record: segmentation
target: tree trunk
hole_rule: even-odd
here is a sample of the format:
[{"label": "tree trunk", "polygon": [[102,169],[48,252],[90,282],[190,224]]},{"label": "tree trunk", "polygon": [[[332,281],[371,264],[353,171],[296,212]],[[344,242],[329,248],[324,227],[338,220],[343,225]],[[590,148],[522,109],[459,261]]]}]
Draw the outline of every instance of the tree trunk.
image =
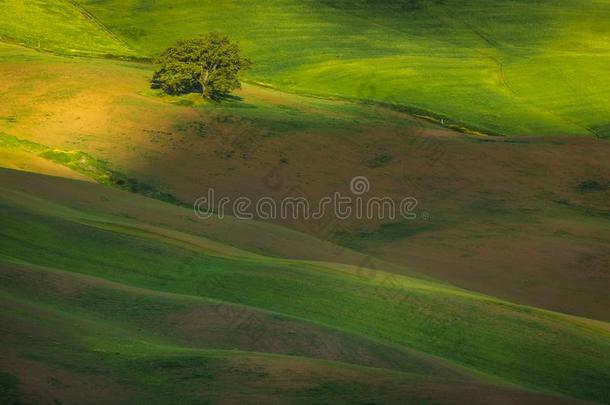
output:
[{"label": "tree trunk", "polygon": [[206,86],[208,81],[209,75],[209,69],[206,69],[205,74],[203,78],[200,82],[202,89],[202,94],[203,98],[210,98],[208,94],[206,94]]}]

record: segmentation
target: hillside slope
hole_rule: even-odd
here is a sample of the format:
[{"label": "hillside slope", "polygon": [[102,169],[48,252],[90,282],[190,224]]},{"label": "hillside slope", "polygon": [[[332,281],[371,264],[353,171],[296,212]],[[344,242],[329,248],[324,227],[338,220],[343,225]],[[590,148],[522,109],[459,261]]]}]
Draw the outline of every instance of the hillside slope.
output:
[{"label": "hillside slope", "polygon": [[609,136],[610,84],[604,73],[610,59],[609,3],[601,0],[572,1],[554,0],[541,2],[519,1],[448,0],[443,2],[420,0],[392,0],[379,3],[361,0],[322,1],[273,0],[248,2],[183,0],[177,1],[158,1],[78,0],[83,6],[131,46],[146,54],[154,55],[175,41],[209,31],[219,31],[239,40],[255,64],[249,77],[274,84],[283,89],[376,100],[426,110],[447,121],[490,132],[514,135],[567,134]]},{"label": "hillside slope", "polygon": [[[130,288],[89,277],[80,277],[49,269],[2,263],[0,267],[2,305],[0,309],[3,351],[0,355],[0,399],[4,402],[46,403],[51,400],[66,403],[174,403],[178,401],[186,403],[216,402],[349,403],[365,400],[377,403],[421,403],[425,401],[472,404],[512,400],[535,404],[569,404],[577,401],[552,395],[535,393],[474,377],[468,372],[433,359],[311,323],[201,299]],[[273,341],[258,339],[242,316],[254,318],[256,325],[272,329],[279,336]],[[40,297],[35,304],[31,298],[32,293]]]},{"label": "hillside slope", "polygon": [[[443,0],[218,0],[0,0],[0,78],[0,167],[0,403],[354,403],[533,404],[610,403],[610,206],[610,81],[605,74],[610,61],[609,1]],[[242,89],[217,104],[196,95],[171,96],[150,88],[151,57],[175,41],[215,29],[239,41],[254,64]],[[321,219],[280,217],[263,221],[216,215],[204,220],[193,212],[193,202],[212,190],[218,199],[303,198],[312,206],[333,193],[418,201],[410,220],[379,212],[371,218],[340,219],[328,212]],[[365,193],[354,192],[353,179],[364,182]]]},{"label": "hillside slope", "polygon": [[[1,194],[2,224],[0,244],[3,266],[3,290],[10,302],[21,303],[35,311],[37,306],[102,323],[104,331],[112,331],[111,325],[132,330],[136,333],[129,343],[109,337],[103,331],[91,338],[78,334],[75,338],[90,348],[74,356],[89,356],[93,353],[110,351],[147,357],[153,350],[165,357],[174,350],[186,354],[185,348],[204,347],[208,349],[243,344],[230,327],[245,328],[247,334],[260,336],[260,342],[251,342],[248,349],[327,358],[407,371],[464,378],[459,366],[464,366],[521,386],[591,400],[610,401],[606,383],[610,375],[610,364],[604,355],[610,348],[608,325],[512,304],[433,282],[376,271],[372,277],[368,271],[354,267],[235,254],[232,250],[210,250],[209,245],[183,242],[130,219],[90,213],[98,203],[91,205],[87,213],[29,196],[37,175],[2,169],[0,173],[4,187]],[[324,334],[329,333],[355,346],[343,354],[312,352],[312,347],[300,347],[298,329],[305,326],[289,326],[285,333],[294,334],[290,344],[282,343],[281,325],[266,325],[283,319],[284,327],[294,322],[311,323],[302,343],[309,342],[312,334],[327,342]],[[219,303],[230,325],[211,327],[207,321],[197,327],[199,318],[214,314],[192,306],[205,303],[189,297],[202,297]],[[234,319],[235,311],[226,307],[234,304],[278,314],[269,318],[265,315]],[[61,184],[85,186],[80,194],[87,195],[87,189],[100,186],[55,178],[53,189],[61,189]],[[143,290],[178,294],[186,301],[165,308],[165,296]],[[120,370],[124,367],[114,355],[100,358],[100,366]],[[124,196],[124,203],[136,206],[147,199],[117,191]],[[138,366],[129,372],[132,378],[146,371]],[[370,355],[349,357],[359,350],[372,351]],[[81,274],[95,278],[75,278],[70,273]],[[181,347],[170,349],[167,339]],[[61,345],[46,356],[62,352]],[[448,361],[445,366],[434,359],[440,357]],[[392,350],[405,351],[403,355],[391,354]],[[171,368],[193,367],[179,363]],[[99,287],[78,287],[84,283]],[[109,285],[96,279],[112,281]]]},{"label": "hillside slope", "polygon": [[99,57],[107,56],[122,57],[135,57],[137,53],[71,0],[56,0],[52,1],[38,0],[24,2],[20,0],[3,0],[0,15],[0,40],[18,43],[39,50],[51,51],[69,55],[83,55]]},{"label": "hillside slope", "polygon": [[610,142],[601,139],[565,137],[523,138],[467,136],[393,110],[369,105],[301,96],[247,84],[235,99],[218,104],[206,104],[196,95],[167,98],[147,89],[152,70],[148,65],[107,60],[60,57],[0,44],[5,60],[0,62],[0,74],[13,79],[0,83],[0,151],[4,138],[18,140],[6,153],[6,167],[28,166],[14,160],[21,142],[31,142],[51,154],[55,149],[72,159],[84,153],[105,166],[171,195],[189,205],[212,187],[218,196],[260,198],[268,195],[279,201],[288,195],[307,198],[313,203],[338,191],[347,194],[351,178],[365,175],[371,184],[371,196],[389,196],[397,201],[409,195],[419,199],[417,221],[382,220],[355,221],[274,221],[279,225],[342,245],[339,254],[328,243],[324,255],[312,256],[311,252],[322,252],[305,241],[285,248],[284,240],[294,234],[277,226],[269,228],[261,237],[217,223],[215,230],[229,238],[241,238],[238,245],[256,245],[256,238],[262,239],[256,251],[267,255],[355,263],[363,259],[343,258],[343,252],[354,250],[396,264],[392,271],[410,275],[410,268],[460,286],[511,301],[606,321],[610,320],[610,278],[608,273],[610,233],[609,206]]}]

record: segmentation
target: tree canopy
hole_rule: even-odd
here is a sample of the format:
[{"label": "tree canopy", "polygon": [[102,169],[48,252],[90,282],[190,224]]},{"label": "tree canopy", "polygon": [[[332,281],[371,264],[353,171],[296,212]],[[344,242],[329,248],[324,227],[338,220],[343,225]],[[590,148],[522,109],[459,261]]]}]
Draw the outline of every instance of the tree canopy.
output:
[{"label": "tree canopy", "polygon": [[196,92],[209,99],[218,99],[236,89],[241,87],[238,75],[242,71],[250,67],[251,61],[241,56],[239,45],[228,38],[217,33],[213,32],[192,39],[180,41],[175,45],[165,50],[156,60],[160,67],[153,75],[152,88],[160,88],[169,94],[176,95]]}]

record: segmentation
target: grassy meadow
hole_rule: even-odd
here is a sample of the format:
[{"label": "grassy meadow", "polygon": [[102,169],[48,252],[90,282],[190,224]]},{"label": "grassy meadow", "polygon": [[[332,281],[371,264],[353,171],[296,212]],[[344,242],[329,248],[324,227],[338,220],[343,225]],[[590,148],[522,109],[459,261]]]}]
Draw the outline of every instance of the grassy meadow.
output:
[{"label": "grassy meadow", "polygon": [[[244,195],[254,199],[269,195],[278,200],[291,193],[314,201],[338,190],[345,192],[355,173],[369,178],[374,192],[400,199],[409,194],[421,201],[417,211],[430,215],[433,220],[318,223],[275,221],[281,225],[402,266],[401,274],[414,263],[425,273],[464,287],[524,304],[608,321],[607,269],[607,243],[610,239],[607,203],[608,143],[592,137],[532,137],[524,138],[467,136],[396,110],[368,104],[285,93],[269,88],[248,84],[231,99],[219,104],[204,103],[196,94],[174,97],[147,89],[152,69],[148,64],[85,58],[67,58],[0,44],[4,58],[0,71],[14,80],[0,84],[5,99],[0,108],[0,140],[6,153],[0,155],[3,167],[20,168],[24,159],[45,159],[62,165],[44,168],[46,174],[63,173],[66,166],[95,181],[188,205],[212,187],[220,194],[234,198]],[[282,238],[276,238],[275,243],[261,245],[262,253],[299,258],[318,258],[316,249],[276,248]],[[601,186],[588,192],[579,186],[592,182]],[[338,255],[324,254],[326,261],[341,261]],[[99,89],[98,79],[107,84]],[[574,272],[580,265],[586,270]]]},{"label": "grassy meadow", "polygon": [[[95,1],[60,2],[51,6],[40,0],[28,8],[13,0],[1,16],[6,37],[29,46],[69,54],[113,55],[119,57],[152,57],[177,40],[213,30],[223,32],[240,41],[245,51],[256,63],[247,78],[288,91],[375,101],[400,106],[408,110],[466,130],[506,135],[570,135],[609,136],[607,115],[610,85],[604,73],[610,59],[610,41],[606,18],[610,10],[606,1],[598,0],[576,5],[564,0],[540,2],[514,1],[487,2],[478,0],[443,2],[394,0],[373,6],[367,1],[355,0],[337,2],[277,0],[266,2],[237,3],[233,2],[203,3],[193,0],[146,2],[105,0]],[[41,27],[39,31],[29,29],[30,25]]]},{"label": "grassy meadow", "polygon": [[194,0],[147,2],[105,0],[97,1],[78,0],[81,5],[138,52],[153,56],[176,40],[200,32],[218,30],[240,40],[245,51],[256,62],[248,77],[285,90],[371,100],[408,107],[474,130],[509,135],[582,135],[609,136],[607,115],[610,86],[605,71],[610,61],[610,32],[606,22],[610,7],[607,2],[599,0],[575,4],[564,0],[539,2],[519,1],[490,2],[478,0],[441,2],[394,0],[378,4],[360,0],[323,1],[315,0],[302,1],[281,0],[241,3],[227,1],[203,4]]},{"label": "grassy meadow", "polygon": [[[98,322],[104,331],[122,328],[137,332],[131,343],[116,341],[104,335],[83,342],[85,353],[110,351],[148,357],[153,350],[162,359],[184,353],[189,362],[168,366],[182,369],[200,361],[187,356],[188,348],[208,348],[216,344],[228,351],[227,342],[206,342],[206,333],[192,335],[193,342],[184,341],[195,321],[203,323],[200,327],[212,334],[220,332],[205,329],[206,317],[214,314],[209,308],[188,322],[173,324],[169,320],[180,314],[184,316],[198,305],[245,306],[249,311],[264,310],[263,314],[230,320],[236,310],[222,308],[229,324],[259,338],[248,351],[257,351],[256,344],[267,345],[279,332],[271,322],[303,323],[370,346],[375,355],[383,358],[384,350],[406,350],[402,357],[415,356],[412,373],[441,369],[454,379],[462,373],[490,384],[495,380],[471,374],[475,370],[525,388],[557,393],[590,400],[607,400],[608,365],[605,356],[610,344],[606,325],[512,304],[438,283],[378,272],[374,277],[364,276],[358,268],[264,257],[246,257],[209,251],[194,244],[178,243],[160,231],[132,233],[128,220],[84,213],[37,198],[32,175],[4,170],[3,178],[18,177],[26,191],[3,189],[3,222],[1,251],[4,294],[13,302],[55,312],[64,317]],[[584,361],[588,366],[586,375],[577,371]],[[290,339],[307,339],[307,334],[295,334]],[[174,340],[175,349],[159,342]],[[59,189],[67,180],[58,180],[53,181]],[[126,199],[137,205],[139,196]],[[61,360],[44,358],[44,363]],[[128,374],[127,380],[140,380]],[[109,361],[117,361],[115,352]]]},{"label": "grassy meadow", "polygon": [[[610,205],[610,78],[609,1],[441,0],[304,0],[233,1],[165,0],[0,0],[0,137],[0,403],[333,403],[535,404],[610,403]],[[220,197],[304,197],[313,202],[337,192],[347,193],[355,175],[370,179],[370,196],[417,197],[416,220],[385,219],[308,222],[298,220],[244,221],[230,215],[201,220],[190,207],[212,187]],[[150,88],[154,56],[176,41],[214,30],[239,41],[245,55],[254,62],[239,90],[221,102],[206,101],[198,94],[171,96]]]},{"label": "grassy meadow", "polygon": [[131,57],[138,55],[127,45],[97,22],[93,17],[88,15],[76,6],[74,2],[67,0],[59,0],[52,2],[37,0],[25,2],[18,0],[4,0],[2,4],[2,11],[0,15],[0,40],[16,43],[40,50],[57,52],[68,55]]}]

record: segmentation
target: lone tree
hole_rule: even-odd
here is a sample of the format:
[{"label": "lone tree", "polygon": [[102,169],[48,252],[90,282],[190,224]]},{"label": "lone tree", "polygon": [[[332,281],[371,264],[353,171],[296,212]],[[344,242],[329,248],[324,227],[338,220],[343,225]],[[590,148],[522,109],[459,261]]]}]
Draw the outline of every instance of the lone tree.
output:
[{"label": "lone tree", "polygon": [[218,99],[236,89],[242,88],[237,74],[251,66],[250,60],[241,57],[238,44],[219,34],[213,32],[192,39],[180,41],[176,45],[165,50],[156,61],[161,68],[153,74],[151,88],[162,88],[167,94],[177,95],[196,92],[202,94],[204,98],[213,99]]}]

